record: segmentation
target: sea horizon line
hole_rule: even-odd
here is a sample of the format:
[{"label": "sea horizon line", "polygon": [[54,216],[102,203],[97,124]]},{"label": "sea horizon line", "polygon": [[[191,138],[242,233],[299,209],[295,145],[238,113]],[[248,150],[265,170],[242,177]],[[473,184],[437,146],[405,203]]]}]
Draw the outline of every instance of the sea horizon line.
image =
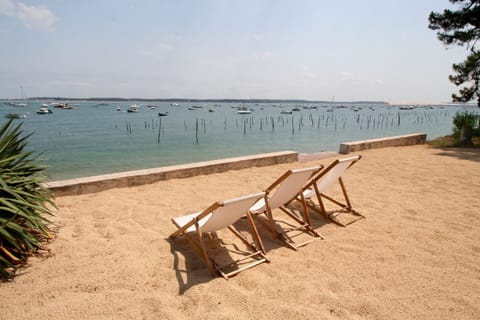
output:
[{"label": "sea horizon line", "polygon": [[363,100],[354,100],[336,101],[301,99],[288,99],[266,98],[180,98],[142,98],[136,97],[132,98],[114,97],[65,97],[44,96],[40,97],[18,98],[0,98],[0,101],[91,101],[96,102],[100,101],[117,102],[132,102],[136,101],[153,102],[184,102],[197,103],[202,102],[225,103],[313,103],[336,104],[374,104],[397,105],[464,105],[469,103],[442,102],[420,101],[410,101],[406,100],[402,101]]}]

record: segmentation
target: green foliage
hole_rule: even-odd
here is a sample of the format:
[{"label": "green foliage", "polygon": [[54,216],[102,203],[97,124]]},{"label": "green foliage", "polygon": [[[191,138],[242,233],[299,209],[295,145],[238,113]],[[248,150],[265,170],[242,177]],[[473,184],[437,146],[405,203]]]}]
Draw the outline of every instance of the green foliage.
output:
[{"label": "green foliage", "polygon": [[55,208],[50,191],[42,183],[44,166],[39,165],[36,158],[30,151],[26,151],[27,140],[30,135],[23,136],[20,124],[14,127],[9,119],[0,129],[0,278],[6,279],[12,276],[17,268],[25,263],[28,256],[42,248],[41,244],[52,237],[51,232],[48,227],[49,222],[46,217],[52,214],[51,208]]},{"label": "green foliage", "polygon": [[480,51],[473,51],[467,58],[464,62],[457,64],[453,64],[453,69],[457,74],[449,76],[450,81],[457,85],[470,84],[470,86],[466,86],[459,90],[459,94],[452,94],[453,101],[460,102],[467,102],[472,100],[476,98],[478,106],[480,107]]},{"label": "green foliage", "polygon": [[454,136],[457,142],[456,144],[461,147],[473,147],[474,145],[473,136],[476,134],[475,129],[478,125],[479,116],[472,112],[464,111],[466,112],[458,112],[455,116],[453,122],[454,126],[453,133],[454,131],[453,137]]},{"label": "green foliage", "polygon": [[440,41],[441,41],[446,45],[456,44],[462,46],[465,44],[470,45],[480,38],[480,1],[476,0],[450,0],[451,3],[455,4],[459,4],[458,10],[454,11],[447,9],[442,13],[431,12],[429,16],[429,27],[433,30],[444,30],[442,31],[438,31],[437,35]]},{"label": "green foliage", "polygon": [[442,13],[431,12],[429,19],[429,29],[438,30],[437,35],[440,41],[447,45],[455,44],[461,46],[465,45],[470,49],[470,53],[465,61],[461,63],[452,65],[456,74],[449,76],[450,81],[459,86],[464,85],[457,94],[452,95],[453,101],[462,102],[466,102],[477,99],[477,104],[480,108],[480,52],[475,47],[480,37],[480,0],[450,0],[451,3],[459,5],[458,10],[454,11],[447,9]]},{"label": "green foliage", "polygon": [[459,134],[462,128],[466,126],[470,127],[470,128],[474,129],[479,126],[478,125],[479,115],[473,112],[465,111],[463,112],[457,112],[453,119],[454,129],[454,134]]}]

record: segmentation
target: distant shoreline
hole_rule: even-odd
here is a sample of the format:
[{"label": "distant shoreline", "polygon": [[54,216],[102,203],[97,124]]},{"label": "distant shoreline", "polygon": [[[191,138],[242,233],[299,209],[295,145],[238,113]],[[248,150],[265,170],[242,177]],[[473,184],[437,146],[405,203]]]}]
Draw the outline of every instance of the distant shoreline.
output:
[{"label": "distant shoreline", "polygon": [[118,102],[141,101],[145,101],[152,102],[150,101],[167,102],[213,102],[217,103],[221,102],[226,103],[309,103],[342,104],[346,103],[353,104],[389,104],[388,102],[382,101],[336,101],[316,100],[294,99],[229,99],[225,98],[219,99],[206,98],[208,99],[184,98],[130,98],[108,97],[75,98],[67,97],[31,97],[24,99],[0,99],[0,101],[46,101],[44,100],[53,101],[104,101]]},{"label": "distant shoreline", "polygon": [[181,102],[186,103],[204,103],[208,102],[213,103],[247,103],[252,104],[267,103],[276,104],[274,103],[285,104],[306,104],[310,103],[332,105],[340,105],[344,104],[357,105],[367,104],[372,105],[380,105],[401,106],[405,105],[422,106],[431,106],[435,105],[442,106],[471,105],[476,103],[435,102],[409,101],[394,102],[380,101],[337,101],[317,100],[295,99],[231,99],[223,98],[219,99],[211,98],[200,99],[196,98],[130,98],[108,97],[75,98],[69,97],[31,97],[22,99],[18,98],[9,99],[5,98],[0,98],[0,102],[7,102],[30,101],[34,102],[51,101],[74,101],[97,102],[166,102],[177,103]]}]

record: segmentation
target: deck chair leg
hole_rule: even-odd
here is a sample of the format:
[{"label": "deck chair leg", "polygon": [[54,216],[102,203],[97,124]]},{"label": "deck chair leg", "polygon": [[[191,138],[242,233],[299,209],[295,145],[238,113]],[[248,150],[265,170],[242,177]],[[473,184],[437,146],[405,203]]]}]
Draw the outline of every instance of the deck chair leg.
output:
[{"label": "deck chair leg", "polygon": [[305,218],[308,225],[313,229],[310,216],[309,209],[306,203],[305,196],[304,198],[303,192],[299,195],[301,195],[301,201],[303,209],[305,214]]},{"label": "deck chair leg", "polygon": [[269,222],[267,222],[262,219],[258,221],[266,227],[266,228],[270,230],[274,239],[277,239],[291,248],[295,250],[297,250],[297,248],[296,247],[291,245],[287,240],[284,234],[278,232],[275,226],[275,222],[272,214],[270,210],[270,215],[268,210],[264,213],[267,215],[268,221]]},{"label": "deck chair leg", "polygon": [[257,249],[254,244],[250,243],[246,237],[244,236],[232,225],[227,227],[229,230],[247,246],[252,250],[257,250]]},{"label": "deck chair leg", "polygon": [[344,183],[341,177],[339,177],[338,180],[344,197],[345,203],[342,203],[325,194],[320,193],[316,191],[318,200],[323,211],[326,217],[330,220],[341,226],[345,227],[350,224],[351,224],[359,219],[357,219],[345,224],[336,219],[336,216],[342,214],[341,212],[335,212],[328,214],[323,203],[323,198],[324,198],[341,207],[343,209],[348,211],[343,213],[349,213],[353,215],[358,216],[362,218],[366,218],[364,216],[352,208]]},{"label": "deck chair leg", "polygon": [[305,229],[308,232],[315,237],[319,237],[323,239],[325,239],[325,237],[320,234],[313,229],[312,225],[301,220],[290,212],[288,209],[283,206],[280,206],[279,208],[299,224],[299,228]]},{"label": "deck chair leg", "polygon": [[173,220],[173,222],[179,229],[174,233],[169,236],[169,238],[173,239],[174,238],[183,235],[192,246],[201,256],[204,261],[204,255],[203,257],[202,249],[200,243],[202,242],[196,242],[189,233],[184,231],[185,230],[180,229],[180,227]]},{"label": "deck chair leg", "polygon": [[252,213],[249,211],[247,213],[247,218],[252,231],[254,237],[254,241],[255,241],[257,245],[263,253],[264,254],[266,254],[266,251],[264,247],[263,243],[260,238],[258,231],[254,222],[253,219]]},{"label": "deck chair leg", "polygon": [[317,201],[318,199],[319,204],[322,214],[326,215],[326,209],[324,204],[322,200],[320,190],[319,192],[318,187],[315,183],[314,187],[316,196],[317,196]]},{"label": "deck chair leg", "polygon": [[327,220],[328,218],[328,216],[325,205],[322,198],[321,194],[318,194],[317,197],[319,204],[322,216],[323,215]]},{"label": "deck chair leg", "polygon": [[203,242],[202,234],[195,232],[196,234],[197,242],[190,234],[186,233],[182,233],[187,240],[197,252],[200,256],[202,260],[207,267],[209,271],[212,276],[215,276],[215,270],[207,254],[206,249]]},{"label": "deck chair leg", "polygon": [[[252,218],[250,212],[247,212],[247,217],[249,221],[251,226],[254,239],[254,243],[249,242],[247,238],[243,235],[232,225],[226,227],[236,236],[251,250],[250,254],[227,265],[221,266],[217,264],[213,261],[215,269],[219,272],[221,276],[228,280],[231,276],[235,275],[244,270],[251,268],[260,264],[264,262],[270,262],[270,259],[266,255],[265,250],[262,243]],[[247,264],[235,270],[229,272],[225,272],[224,269],[231,266],[248,259],[254,259],[254,261]],[[258,247],[262,248],[259,251]]]},{"label": "deck chair leg", "polygon": [[301,193],[290,201],[286,203],[283,207],[288,207],[294,200],[299,201],[302,205],[303,211],[305,215],[305,220],[307,224],[311,226],[311,221],[309,212],[303,192],[301,192]]},{"label": "deck chair leg", "polygon": [[202,257],[209,271],[213,278],[216,274],[215,269],[212,264],[209,257],[208,256],[207,251],[205,245],[203,241],[203,236],[201,231],[198,225],[196,222],[196,226],[197,232],[196,232],[201,252]]},{"label": "deck chair leg", "polygon": [[341,177],[339,177],[339,183],[341,187],[346,203],[347,207],[350,208],[352,207],[344,185],[343,181]]},{"label": "deck chair leg", "polygon": [[272,234],[276,237],[280,236],[279,235],[278,232],[275,227],[275,222],[273,218],[273,214],[271,209],[267,201],[266,206],[266,214],[270,223],[270,227]]}]

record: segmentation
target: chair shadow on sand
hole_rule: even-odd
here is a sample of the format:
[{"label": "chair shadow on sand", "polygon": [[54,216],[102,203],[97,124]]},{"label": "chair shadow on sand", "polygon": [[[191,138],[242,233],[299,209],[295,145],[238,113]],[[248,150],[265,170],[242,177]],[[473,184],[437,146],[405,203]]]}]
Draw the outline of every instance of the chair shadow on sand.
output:
[{"label": "chair shadow on sand", "polygon": [[[205,266],[201,259],[191,250],[191,246],[186,239],[173,239],[168,238],[164,239],[170,244],[170,251],[173,257],[173,267],[177,281],[179,285],[179,294],[183,295],[187,290],[195,285],[210,281],[212,278],[205,269]],[[181,261],[185,261],[183,266]],[[182,255],[184,259],[181,259]]]},{"label": "chair shadow on sand", "polygon": [[[170,245],[170,250],[173,256],[173,267],[179,286],[179,294],[183,295],[187,290],[196,285],[208,282],[215,279],[210,275],[201,258],[192,248],[188,241],[184,238],[175,238],[177,239],[165,238]],[[233,268],[236,267],[233,263],[243,256],[247,256],[251,253],[231,235],[225,231],[218,231],[218,238],[209,239],[206,244],[209,255],[212,256],[216,263],[224,265],[231,264]],[[269,252],[279,249],[288,249],[283,242],[273,236],[266,226],[259,220],[264,219],[267,224],[265,217],[255,217],[255,223],[268,256]],[[253,236],[251,233],[251,229],[246,219],[239,219],[233,226],[249,240],[253,241]],[[312,220],[312,227],[317,230],[321,230],[321,228],[331,222],[317,214]],[[301,204],[295,202],[289,205],[289,209],[300,215],[304,215],[303,208]],[[277,228],[287,228],[292,223],[287,219],[276,219]],[[301,233],[292,236],[302,237]],[[291,225],[292,228],[296,226]]]},{"label": "chair shadow on sand", "polygon": [[[308,208],[310,217],[311,227],[315,230],[320,234],[322,234],[321,230],[323,226],[328,225],[332,223],[332,221],[330,221],[324,216],[319,214],[310,208]],[[305,215],[302,204],[298,202],[293,202],[288,205],[289,209],[293,212],[300,214],[304,217]]]},{"label": "chair shadow on sand", "polygon": [[[170,250],[173,256],[173,267],[179,286],[179,295],[184,294],[187,290],[196,285],[216,279],[210,275],[202,259],[192,248],[192,247],[186,238],[165,238],[170,245]],[[222,230],[205,242],[206,249],[214,265],[231,266],[229,271],[233,271],[237,268],[241,268],[243,264],[237,261],[247,257],[252,254],[244,244],[239,241],[227,231]],[[245,237],[253,243],[253,236],[249,225],[246,219],[240,219],[232,225]],[[269,249],[273,248],[268,240],[267,242]],[[281,243],[276,245],[280,247]],[[262,240],[267,237],[262,237]]]},{"label": "chair shadow on sand", "polygon": [[[282,210],[278,208],[273,210],[274,222],[274,228],[280,233],[282,233],[282,240],[272,234],[269,226],[271,222],[263,215],[255,216],[255,221],[267,253],[277,249],[290,249],[292,248],[285,243],[300,243],[304,242],[308,244],[312,239],[320,241],[324,238],[321,232],[322,227],[330,222],[320,216],[313,217],[310,209],[311,227],[321,236],[317,238],[312,238],[312,235],[306,230],[299,228],[298,224],[282,211]],[[285,206],[290,212],[301,220],[305,220],[305,213],[302,204],[296,201],[294,201]]]}]

